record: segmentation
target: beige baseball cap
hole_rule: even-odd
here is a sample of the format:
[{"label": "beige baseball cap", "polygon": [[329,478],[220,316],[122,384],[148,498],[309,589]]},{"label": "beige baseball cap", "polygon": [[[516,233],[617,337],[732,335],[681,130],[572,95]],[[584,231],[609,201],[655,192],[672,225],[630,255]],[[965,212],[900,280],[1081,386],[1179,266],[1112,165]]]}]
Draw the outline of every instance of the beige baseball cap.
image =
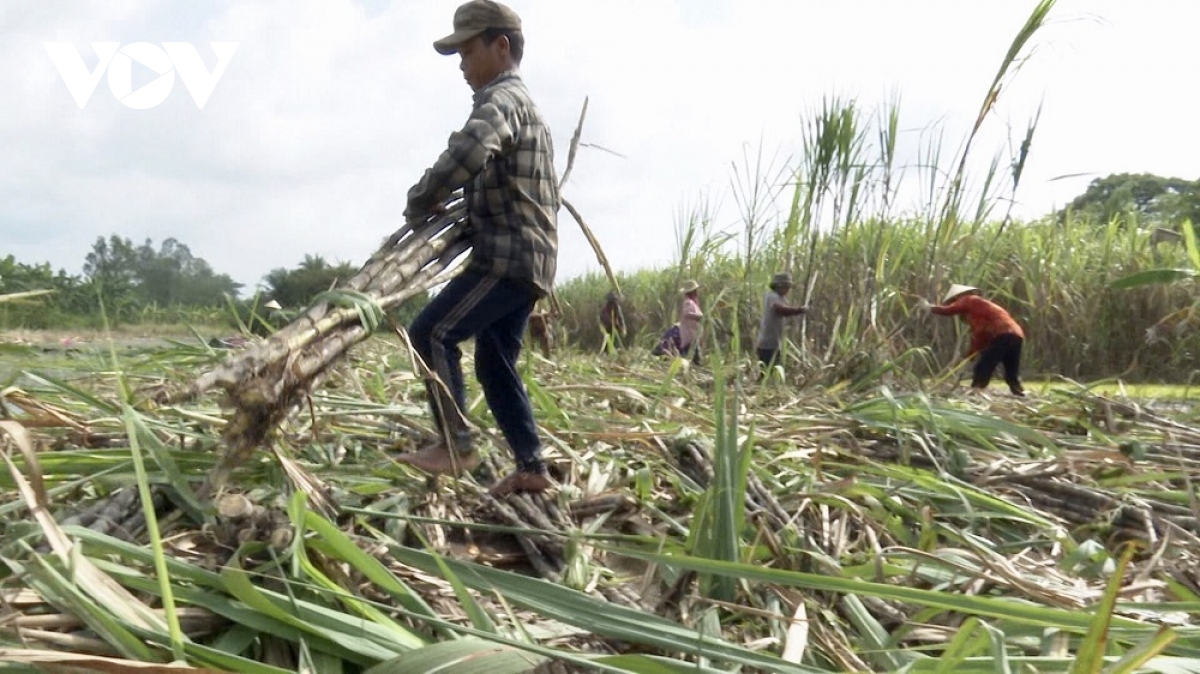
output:
[{"label": "beige baseball cap", "polygon": [[457,53],[462,44],[489,29],[500,29],[521,30],[521,20],[514,10],[494,0],[472,0],[458,7],[453,18],[454,33],[434,42],[434,49],[442,55],[451,55]]}]

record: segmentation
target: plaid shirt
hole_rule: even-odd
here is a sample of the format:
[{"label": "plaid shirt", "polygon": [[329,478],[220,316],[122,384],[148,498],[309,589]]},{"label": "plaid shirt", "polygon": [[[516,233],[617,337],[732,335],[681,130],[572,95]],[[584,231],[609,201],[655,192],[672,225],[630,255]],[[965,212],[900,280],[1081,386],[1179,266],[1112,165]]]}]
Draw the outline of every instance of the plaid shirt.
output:
[{"label": "plaid shirt", "polygon": [[498,277],[527,281],[541,294],[548,294],[553,284],[557,259],[557,212],[561,204],[553,158],[551,134],[517,71],[505,72],[474,94],[474,108],[463,130],[451,134],[448,148],[408,193],[407,217],[423,217],[434,205],[442,203],[457,189],[463,186],[471,234],[472,250],[468,264],[469,268]]}]

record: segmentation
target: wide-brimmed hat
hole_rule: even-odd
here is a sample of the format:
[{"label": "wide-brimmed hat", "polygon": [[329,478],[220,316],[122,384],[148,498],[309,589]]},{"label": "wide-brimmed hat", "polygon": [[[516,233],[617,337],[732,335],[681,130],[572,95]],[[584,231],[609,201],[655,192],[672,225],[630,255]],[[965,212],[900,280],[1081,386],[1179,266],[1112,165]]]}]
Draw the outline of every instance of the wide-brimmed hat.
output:
[{"label": "wide-brimmed hat", "polygon": [[453,18],[454,33],[434,42],[434,49],[442,55],[451,55],[457,53],[461,45],[489,29],[521,30],[521,21],[517,13],[507,6],[493,0],[472,0],[458,7]]},{"label": "wide-brimmed hat", "polygon": [[957,284],[952,284],[949,289],[942,303],[948,303],[963,294],[971,292],[977,292],[979,289],[973,286]]},{"label": "wide-brimmed hat", "polygon": [[791,275],[792,274],[785,272],[774,274],[769,284],[769,287],[773,288],[781,286],[794,286]]},{"label": "wide-brimmed hat", "polygon": [[682,285],[678,291],[682,294],[687,294],[699,290],[701,286],[694,280],[686,280]]},{"label": "wide-brimmed hat", "polygon": [[275,300],[271,300],[263,304],[263,308],[274,310],[281,310],[282,306]]}]

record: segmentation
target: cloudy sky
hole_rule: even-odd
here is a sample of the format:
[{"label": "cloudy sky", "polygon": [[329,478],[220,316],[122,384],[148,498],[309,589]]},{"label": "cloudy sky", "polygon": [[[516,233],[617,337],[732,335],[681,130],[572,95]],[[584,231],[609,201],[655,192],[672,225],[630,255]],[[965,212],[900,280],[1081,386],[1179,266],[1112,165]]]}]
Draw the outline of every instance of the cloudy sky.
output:
[{"label": "cloudy sky", "polygon": [[[271,267],[293,267],[307,254],[361,263],[400,222],[405,193],[467,117],[471,97],[454,57],[439,57],[429,43],[449,32],[456,0],[346,0],[154,1],[4,0],[0,7],[0,226],[0,253],[77,272],[96,238],[116,233],[134,240],[177,238],[221,271],[253,287]],[[802,116],[830,94],[853,97],[868,111],[899,94],[902,127],[914,148],[922,129],[941,123],[948,147],[960,142],[1005,51],[1034,4],[1033,0],[511,0],[524,22],[528,42],[523,74],[556,135],[560,168],[584,98],[591,97],[583,141],[604,148],[583,148],[565,193],[585,216],[620,269],[669,264],[681,211],[706,199],[721,225],[735,226],[738,210],[729,190],[734,168],[759,149],[780,168],[798,153]],[[1200,179],[1200,125],[1195,124],[1196,26],[1200,24],[1200,4],[1189,0],[1060,0],[1032,55],[990,119],[979,155],[986,161],[1022,131],[1041,103],[1044,110],[1015,212],[1029,218],[1070,200],[1094,177],[1116,172],[1146,172]],[[180,78],[156,107],[135,110],[117,100],[106,72],[81,110],[43,44],[70,42],[90,72],[99,63],[92,42],[191,42],[210,71],[219,62],[210,42],[239,43],[204,107],[200,110]],[[561,215],[560,281],[597,268],[593,254],[564,209]],[[134,90],[155,78],[134,65]]]}]

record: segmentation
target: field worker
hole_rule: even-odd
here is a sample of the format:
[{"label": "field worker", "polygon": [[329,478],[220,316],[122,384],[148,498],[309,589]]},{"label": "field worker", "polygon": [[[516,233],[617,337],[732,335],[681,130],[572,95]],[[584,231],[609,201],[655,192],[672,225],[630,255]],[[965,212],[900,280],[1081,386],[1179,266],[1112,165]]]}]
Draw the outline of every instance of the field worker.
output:
[{"label": "field worker", "polygon": [[528,322],[528,334],[539,348],[546,359],[551,358],[554,345],[554,334],[553,329],[554,315],[552,311],[534,311],[530,316]]},{"label": "field worker", "polygon": [[769,291],[764,295],[763,314],[756,342],[757,357],[767,371],[778,362],[783,330],[784,318],[804,314],[809,309],[805,306],[792,306],[785,303],[784,299],[793,286],[791,275],[787,272],[774,274],[769,284]]},{"label": "field worker", "polygon": [[682,297],[679,322],[680,334],[680,354],[685,357],[690,355],[694,363],[699,363],[699,344],[701,333],[701,321],[703,314],[699,305],[699,294],[700,286],[695,280],[687,280],[680,289]]},{"label": "field worker", "polygon": [[600,310],[600,322],[606,337],[606,348],[609,343],[615,348],[623,348],[626,335],[626,323],[623,308],[620,301],[620,296],[616,290],[610,290],[606,296],[605,303]]},{"label": "field worker", "polygon": [[558,250],[557,215],[561,202],[555,169],[551,133],[523,81],[519,69],[525,45],[519,16],[510,8],[492,0],[470,0],[455,11],[452,34],[434,43],[435,50],[444,55],[458,54],[463,77],[474,92],[472,111],[463,129],[450,135],[449,145],[407,195],[406,218],[417,221],[444,210],[443,203],[461,186],[466,206],[472,249],[465,268],[416,316],[409,331],[414,348],[445,386],[427,381],[433,415],[442,436],[439,442],[398,459],[425,472],[458,474],[472,469],[480,463],[465,416],[466,397],[458,343],[475,338],[475,371],[490,410],[515,456],[516,470],[493,487],[492,494],[546,490],[551,484],[541,457],[542,449],[527,393],[517,366],[527,324],[537,300],[549,294],[555,276]]},{"label": "field worker", "polygon": [[679,291],[682,296],[679,321],[668,329],[652,352],[654,356],[668,355],[692,358],[693,363],[699,364],[699,350],[700,324],[703,314],[699,305],[699,290],[701,286],[695,280],[687,280],[682,285]]},{"label": "field worker", "polygon": [[969,324],[971,331],[971,342],[963,360],[977,356],[971,388],[982,391],[987,387],[997,366],[1003,363],[1006,382],[1014,396],[1023,397],[1025,393],[1019,378],[1020,361],[1024,335],[1023,330],[1007,311],[998,305],[981,297],[977,288],[965,285],[954,284],[950,288],[941,306],[934,306],[921,297],[920,306],[934,314],[947,316],[962,315]]}]

